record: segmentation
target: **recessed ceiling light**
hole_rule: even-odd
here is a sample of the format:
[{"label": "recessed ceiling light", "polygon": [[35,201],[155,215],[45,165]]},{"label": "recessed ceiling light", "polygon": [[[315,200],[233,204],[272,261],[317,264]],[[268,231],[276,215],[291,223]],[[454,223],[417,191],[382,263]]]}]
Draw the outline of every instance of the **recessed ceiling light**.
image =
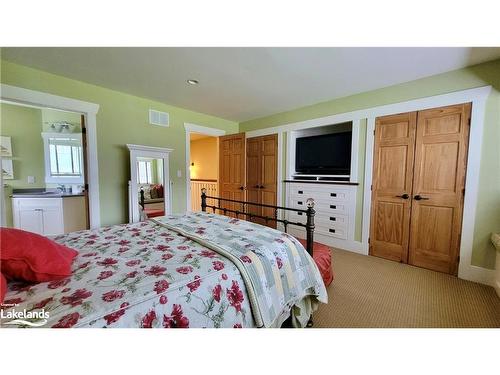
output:
[{"label": "recessed ceiling light", "polygon": [[199,83],[199,81],[194,79],[188,79],[187,82],[188,84],[193,85],[198,85]]}]

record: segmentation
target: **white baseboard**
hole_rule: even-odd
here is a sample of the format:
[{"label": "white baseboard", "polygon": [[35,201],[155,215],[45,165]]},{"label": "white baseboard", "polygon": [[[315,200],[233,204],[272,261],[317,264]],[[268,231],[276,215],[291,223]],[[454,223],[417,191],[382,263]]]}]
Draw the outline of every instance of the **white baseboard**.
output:
[{"label": "white baseboard", "polygon": [[[320,234],[316,232],[314,235],[314,241],[329,246],[343,250],[349,251],[357,253],[364,255],[368,255],[368,251],[362,242],[356,241],[337,239],[333,237]],[[303,230],[296,228],[290,227],[288,231],[290,234],[296,237],[305,239],[305,234]]]},{"label": "white baseboard", "polygon": [[368,253],[361,242],[356,241],[342,240],[333,238],[323,235],[315,233],[314,237],[314,241],[339,249],[353,252],[364,255],[368,255]]},{"label": "white baseboard", "polygon": [[467,280],[487,285],[494,287],[496,287],[495,278],[495,270],[488,269],[472,265],[464,265],[459,268],[458,278],[462,279]]}]

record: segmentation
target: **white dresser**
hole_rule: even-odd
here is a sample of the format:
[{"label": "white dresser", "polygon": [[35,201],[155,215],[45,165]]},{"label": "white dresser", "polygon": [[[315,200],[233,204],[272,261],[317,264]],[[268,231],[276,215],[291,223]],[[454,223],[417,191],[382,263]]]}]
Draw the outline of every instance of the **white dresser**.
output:
[{"label": "white dresser", "polygon": [[[354,241],[356,195],[357,185],[326,183],[286,182],[287,207],[303,209],[307,209],[306,202],[307,198],[313,198],[315,202],[315,222],[314,241],[333,246],[343,248],[348,248],[346,241]],[[287,211],[287,221],[306,223],[306,214],[292,211]],[[287,231],[291,234],[301,238],[305,238],[305,229],[297,226],[289,226]]]}]

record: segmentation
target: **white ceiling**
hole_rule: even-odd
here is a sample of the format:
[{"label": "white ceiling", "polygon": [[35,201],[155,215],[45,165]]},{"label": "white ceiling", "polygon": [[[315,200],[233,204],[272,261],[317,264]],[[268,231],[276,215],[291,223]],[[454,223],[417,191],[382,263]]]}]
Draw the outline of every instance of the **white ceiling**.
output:
[{"label": "white ceiling", "polygon": [[[500,57],[500,48],[270,48],[2,48],[2,54],[4,59],[82,81],[239,122],[289,110],[300,107],[421,78],[495,59]],[[187,85],[186,80],[191,78],[199,80],[200,84],[196,86]]]}]

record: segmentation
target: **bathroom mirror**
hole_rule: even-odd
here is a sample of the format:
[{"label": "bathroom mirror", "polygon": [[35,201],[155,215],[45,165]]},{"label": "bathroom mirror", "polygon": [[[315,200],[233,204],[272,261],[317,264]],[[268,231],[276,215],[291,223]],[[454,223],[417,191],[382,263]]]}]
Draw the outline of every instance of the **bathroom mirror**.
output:
[{"label": "bathroom mirror", "polygon": [[130,169],[129,192],[129,223],[146,220],[148,218],[156,217],[165,215],[171,212],[171,200],[169,170],[169,154],[172,150],[171,149],[128,144],[127,146],[130,152]]}]

